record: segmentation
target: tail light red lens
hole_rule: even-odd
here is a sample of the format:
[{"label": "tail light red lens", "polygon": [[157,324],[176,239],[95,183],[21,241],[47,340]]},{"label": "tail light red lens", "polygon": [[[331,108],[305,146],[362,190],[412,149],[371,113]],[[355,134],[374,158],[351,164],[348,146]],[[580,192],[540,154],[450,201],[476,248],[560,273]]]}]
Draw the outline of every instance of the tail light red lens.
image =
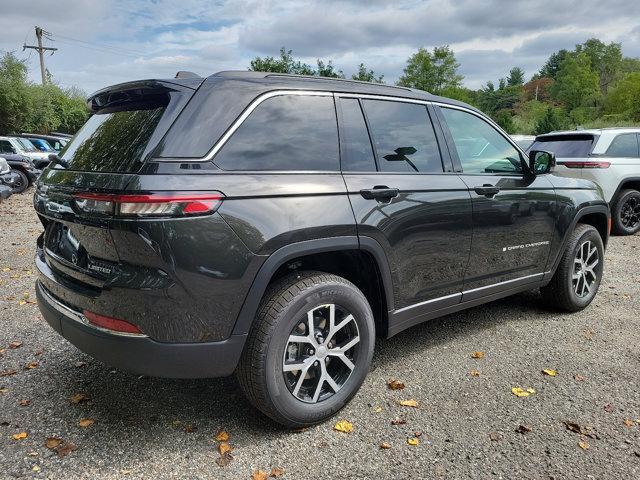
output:
[{"label": "tail light red lens", "polygon": [[123,320],[101,315],[84,309],[83,313],[86,319],[92,324],[98,327],[116,332],[134,334],[142,334],[143,332],[136,326],[128,322]]},{"label": "tail light red lens", "polygon": [[182,193],[132,194],[113,194],[81,193],[74,195],[75,202],[79,209],[86,213],[120,217],[173,217],[202,215],[212,213],[218,208],[224,196],[217,192],[210,193],[192,192]]},{"label": "tail light red lens", "polygon": [[592,169],[609,168],[611,162],[605,162],[593,161],[589,162],[571,161],[567,161],[565,162],[559,162],[560,165],[564,165],[568,168],[577,168]]}]

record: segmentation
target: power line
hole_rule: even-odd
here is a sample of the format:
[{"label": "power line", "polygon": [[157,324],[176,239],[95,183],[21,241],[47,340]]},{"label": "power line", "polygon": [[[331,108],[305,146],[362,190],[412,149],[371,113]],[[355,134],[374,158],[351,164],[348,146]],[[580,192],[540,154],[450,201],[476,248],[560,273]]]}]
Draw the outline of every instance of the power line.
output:
[{"label": "power line", "polygon": [[44,31],[41,27],[36,26],[35,31],[38,45],[36,46],[23,44],[23,51],[27,49],[32,49],[38,51],[39,56],[41,73],[42,83],[43,87],[46,83],[46,79],[44,59],[44,51],[51,51],[51,55],[52,54],[59,49],[52,47],[44,47],[42,41],[43,33],[49,33]]}]

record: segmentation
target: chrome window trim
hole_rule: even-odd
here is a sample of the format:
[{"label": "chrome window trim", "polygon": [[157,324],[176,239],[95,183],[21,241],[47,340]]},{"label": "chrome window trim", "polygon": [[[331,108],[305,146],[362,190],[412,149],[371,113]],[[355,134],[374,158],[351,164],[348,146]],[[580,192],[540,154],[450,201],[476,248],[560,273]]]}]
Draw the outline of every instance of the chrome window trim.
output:
[{"label": "chrome window trim", "polygon": [[167,158],[158,157],[153,159],[154,161],[171,162],[200,162],[211,161],[255,109],[266,100],[278,96],[288,95],[307,96],[317,96],[368,99],[425,105],[430,105],[458,110],[471,114],[487,122],[515,148],[526,161],[527,155],[508,135],[503,129],[487,116],[470,108],[436,101],[383,95],[352,93],[345,93],[329,91],[305,90],[293,90],[281,89],[263,93],[255,98],[232,124],[205,156],[201,157]]},{"label": "chrome window trim", "polygon": [[196,158],[189,158],[181,159],[182,162],[190,162],[197,161],[202,162],[212,160],[218,152],[226,143],[229,139],[237,130],[251,113],[262,103],[266,100],[278,96],[288,95],[305,96],[323,96],[332,97],[334,92],[326,91],[298,90],[277,90],[264,93],[255,98],[236,120],[232,124],[229,128],[212,148],[204,157]]}]

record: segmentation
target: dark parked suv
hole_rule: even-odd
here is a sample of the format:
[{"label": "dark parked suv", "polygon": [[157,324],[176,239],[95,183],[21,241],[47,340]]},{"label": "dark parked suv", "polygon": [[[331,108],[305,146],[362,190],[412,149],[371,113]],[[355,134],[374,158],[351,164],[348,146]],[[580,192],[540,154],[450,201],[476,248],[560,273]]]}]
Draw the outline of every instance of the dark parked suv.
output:
[{"label": "dark parked suv", "polygon": [[348,81],[251,72],[222,72],[209,77],[131,82],[103,89],[88,99],[93,115],[39,179],[34,204],[46,231],[37,242],[37,299],[46,322],[78,348],[114,366],[147,375],[192,378],[236,374],[248,399],[268,416],[290,427],[320,422],[341,409],[357,391],[366,376],[373,353],[375,336],[388,337],[421,322],[522,291],[539,287],[548,303],[572,312],[590,304],[601,281],[610,214],[599,189],[589,181],[551,176],[554,158],[546,152],[531,152],[529,159],[492,121],[470,106],[413,89]]}]

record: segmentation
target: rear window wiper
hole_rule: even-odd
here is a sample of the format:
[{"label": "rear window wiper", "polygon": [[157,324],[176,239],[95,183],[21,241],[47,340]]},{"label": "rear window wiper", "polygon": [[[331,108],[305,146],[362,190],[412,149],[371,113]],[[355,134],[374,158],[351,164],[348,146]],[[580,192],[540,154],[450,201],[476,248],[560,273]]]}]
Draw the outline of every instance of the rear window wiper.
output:
[{"label": "rear window wiper", "polygon": [[64,169],[68,169],[68,166],[65,160],[64,160],[56,154],[55,153],[49,155],[50,164],[51,166],[58,165]]}]

